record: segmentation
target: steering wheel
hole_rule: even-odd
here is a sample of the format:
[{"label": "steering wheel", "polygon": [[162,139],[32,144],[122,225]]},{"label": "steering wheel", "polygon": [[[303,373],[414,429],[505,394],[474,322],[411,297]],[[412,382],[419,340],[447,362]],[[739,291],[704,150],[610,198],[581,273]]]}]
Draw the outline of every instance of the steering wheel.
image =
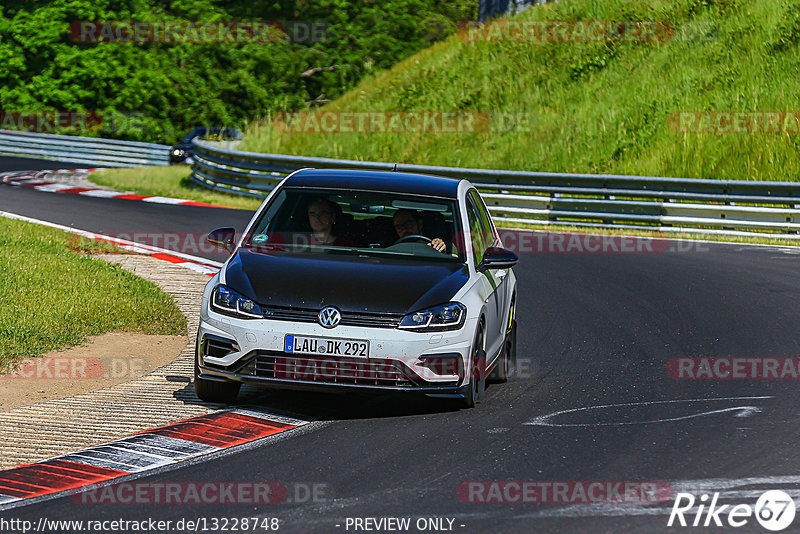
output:
[{"label": "steering wheel", "polygon": [[432,239],[422,235],[414,234],[416,235],[410,235],[402,237],[395,241],[393,244],[394,245],[408,241],[414,239],[423,240],[428,243],[432,243]]}]

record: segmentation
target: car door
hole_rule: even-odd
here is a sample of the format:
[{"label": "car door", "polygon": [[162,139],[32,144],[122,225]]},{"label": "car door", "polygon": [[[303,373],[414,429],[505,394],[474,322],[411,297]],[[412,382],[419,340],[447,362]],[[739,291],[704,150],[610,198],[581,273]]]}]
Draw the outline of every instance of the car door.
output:
[{"label": "car door", "polygon": [[[497,283],[495,293],[497,298],[498,328],[497,334],[500,344],[504,341],[506,330],[506,313],[510,305],[509,274],[510,269],[492,269],[491,273]],[[471,194],[476,202],[481,221],[485,224],[486,238],[489,246],[502,247],[502,244],[499,233],[496,228],[486,205],[476,189],[472,189]]]},{"label": "car door", "polygon": [[[495,355],[502,343],[502,338],[498,334],[502,328],[502,297],[498,291],[503,278],[498,278],[495,270],[487,270],[479,274],[479,281],[480,295],[484,302],[486,326],[485,331],[485,345],[487,358],[491,364]],[[467,210],[474,264],[476,268],[480,265],[486,249],[494,243],[491,227],[487,228],[480,210],[480,199],[475,197],[471,191],[467,195]]]}]

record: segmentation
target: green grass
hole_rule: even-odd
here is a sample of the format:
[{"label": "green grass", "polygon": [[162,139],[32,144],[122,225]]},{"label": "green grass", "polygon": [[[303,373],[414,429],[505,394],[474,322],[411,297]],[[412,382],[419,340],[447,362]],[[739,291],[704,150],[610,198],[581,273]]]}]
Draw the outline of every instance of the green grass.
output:
[{"label": "green grass", "polygon": [[343,133],[327,134],[282,132],[269,121],[253,122],[246,130],[243,150],[262,152],[424,164],[537,171],[623,174],[743,180],[797,180],[800,173],[800,135],[794,132],[779,134],[718,134],[676,133],[667,125],[671,113],[682,110],[755,111],[798,110],[798,74],[800,67],[800,0],[651,0],[637,3],[629,0],[567,0],[527,9],[517,18],[529,20],[673,20],[678,38],[656,43],[585,43],[467,42],[453,36],[370,78],[322,109],[355,111],[468,110],[521,114],[525,123],[503,131],[457,134]]},{"label": "green grass", "polygon": [[185,165],[173,165],[118,169],[112,169],[91,173],[90,180],[95,184],[108,187],[118,191],[131,191],[139,194],[161,196],[191,200],[241,209],[254,210],[261,204],[261,200],[208,190],[196,185],[189,177],[191,172],[189,167]]},{"label": "green grass", "polygon": [[70,234],[28,223],[0,218],[0,371],[7,371],[13,362],[22,358],[38,356],[45,352],[83,343],[89,336],[115,331],[178,335],[186,333],[186,319],[169,296],[153,284],[118,267],[87,255],[73,252],[82,248]]}]

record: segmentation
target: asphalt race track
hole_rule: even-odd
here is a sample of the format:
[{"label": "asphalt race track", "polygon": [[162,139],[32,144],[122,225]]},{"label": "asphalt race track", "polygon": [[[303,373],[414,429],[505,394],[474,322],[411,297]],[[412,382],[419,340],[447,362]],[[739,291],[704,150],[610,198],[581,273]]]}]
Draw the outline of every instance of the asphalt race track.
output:
[{"label": "asphalt race track", "polygon": [[[47,193],[0,183],[0,210],[79,229],[132,240],[138,234],[136,241],[163,246],[166,236],[175,237],[179,244],[175,247],[165,247],[222,262],[228,257],[202,242],[202,247],[198,244],[210,230],[218,227],[231,226],[241,233],[252,215],[248,210],[210,208],[156,204],[132,200],[90,197],[78,195]],[[39,160],[0,157],[0,172],[36,168],[49,169],[80,168],[80,165]],[[154,243],[154,235],[160,236],[158,242]]]},{"label": "asphalt race track", "polygon": [[[507,384],[488,386],[485,401],[474,410],[454,411],[435,401],[388,397],[345,398],[295,393],[267,393],[261,404],[320,419],[294,434],[208,460],[149,474],[136,482],[279,482],[291,489],[312,483],[323,489],[314,503],[290,491],[291,502],[270,505],[146,504],[86,504],[78,496],[60,497],[0,513],[0,517],[28,519],[166,519],[261,516],[279,518],[281,532],[355,532],[347,518],[420,517],[452,519],[455,532],[652,532],[709,531],[766,532],[752,516],[742,528],[666,527],[675,494],[657,503],[635,504],[558,502],[477,502],[491,494],[464,491],[470,481],[518,481],[579,483],[593,481],[655,483],[697,496],[722,492],[726,504],[753,504],[764,490],[781,489],[797,497],[800,486],[800,393],[793,379],[686,380],[669,377],[667,361],[682,357],[800,357],[800,291],[799,250],[683,242],[679,251],[648,253],[520,253],[518,311],[518,373]],[[0,185],[0,210],[98,232],[206,232],[221,225],[242,228],[250,215],[243,211],[82,197]],[[0,170],[19,170],[25,162],[2,159]]]}]

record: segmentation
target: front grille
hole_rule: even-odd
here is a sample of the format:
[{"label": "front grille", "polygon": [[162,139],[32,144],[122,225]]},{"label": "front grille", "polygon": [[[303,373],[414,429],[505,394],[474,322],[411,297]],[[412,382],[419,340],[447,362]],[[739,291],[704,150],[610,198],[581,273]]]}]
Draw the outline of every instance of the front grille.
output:
[{"label": "front grille", "polygon": [[[403,315],[397,314],[389,314],[342,311],[340,325],[353,326],[360,326],[384,328],[395,328],[399,325]],[[318,322],[318,310],[276,307],[265,308],[265,318],[279,320],[302,322]]]},{"label": "front grille", "polygon": [[340,324],[351,326],[362,326],[388,328],[396,328],[400,323],[402,316],[370,314],[362,313],[358,314],[352,313],[342,312],[342,319]]},{"label": "front grille", "polygon": [[414,386],[402,364],[393,360],[375,359],[366,360],[354,358],[310,355],[290,355],[274,352],[259,352],[239,370],[239,374],[293,381],[317,382],[323,384],[363,385],[401,387],[410,387]]}]

